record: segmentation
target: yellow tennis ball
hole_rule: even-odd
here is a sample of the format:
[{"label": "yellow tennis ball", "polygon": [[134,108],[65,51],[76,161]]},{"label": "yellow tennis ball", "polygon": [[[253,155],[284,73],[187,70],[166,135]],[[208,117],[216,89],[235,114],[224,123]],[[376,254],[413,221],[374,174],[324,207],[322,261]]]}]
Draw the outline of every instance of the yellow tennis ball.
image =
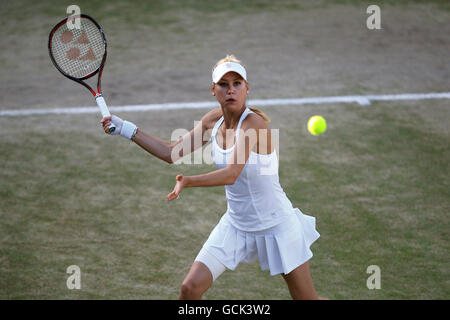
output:
[{"label": "yellow tennis ball", "polygon": [[321,116],[320,115],[316,115],[311,117],[308,122],[308,128],[309,132],[313,135],[319,135],[325,132],[327,127],[325,119]]}]

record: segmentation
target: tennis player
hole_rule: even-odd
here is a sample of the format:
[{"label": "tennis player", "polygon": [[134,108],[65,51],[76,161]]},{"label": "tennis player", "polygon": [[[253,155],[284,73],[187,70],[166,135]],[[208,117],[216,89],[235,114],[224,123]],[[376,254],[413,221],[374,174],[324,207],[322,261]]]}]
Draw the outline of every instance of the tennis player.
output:
[{"label": "tennis player", "polygon": [[[205,114],[195,128],[174,143],[168,143],[141,130],[136,125],[115,116],[103,118],[101,122],[106,133],[111,122],[117,127],[113,134],[119,134],[131,140],[153,155],[171,164],[202,145],[193,144],[194,138],[198,133],[202,137],[210,129],[212,146],[212,158],[217,170],[204,174],[192,176],[177,175],[174,190],[166,196],[169,201],[177,198],[184,188],[225,185],[227,201],[227,210],[213,230],[192,265],[181,286],[180,299],[200,299],[217,278],[227,269],[233,270],[241,263],[248,263],[258,260],[262,270],[269,270],[271,275],[281,274],[285,280],[293,299],[319,299],[312,282],[308,261],[313,255],[310,249],[311,244],[320,237],[315,228],[315,218],[304,214],[290,202],[279,183],[277,154],[271,142],[271,132],[268,125],[270,119],[260,110],[246,106],[246,99],[250,89],[245,68],[233,55],[228,55],[217,63],[213,69],[210,91],[220,104],[220,108],[214,109]],[[253,135],[246,134],[250,132],[257,133]]]}]

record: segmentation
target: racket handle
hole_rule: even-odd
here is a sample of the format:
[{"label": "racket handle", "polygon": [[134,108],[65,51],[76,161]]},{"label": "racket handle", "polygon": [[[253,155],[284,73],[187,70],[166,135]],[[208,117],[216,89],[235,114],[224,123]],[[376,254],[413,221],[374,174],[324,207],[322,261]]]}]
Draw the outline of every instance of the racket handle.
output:
[{"label": "racket handle", "polygon": [[[111,116],[111,115],[107,106],[105,100],[101,94],[95,97],[96,101],[96,102],[100,110],[103,117],[107,117]],[[115,131],[116,127],[112,122],[108,130],[110,134],[111,133]]]}]

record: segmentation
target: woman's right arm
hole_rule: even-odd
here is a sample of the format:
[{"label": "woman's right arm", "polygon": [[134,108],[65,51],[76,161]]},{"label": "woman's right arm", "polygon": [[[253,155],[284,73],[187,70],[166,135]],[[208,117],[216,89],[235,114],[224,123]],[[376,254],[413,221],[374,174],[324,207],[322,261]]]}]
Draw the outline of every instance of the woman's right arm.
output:
[{"label": "woman's right arm", "polygon": [[[205,134],[217,120],[221,113],[220,107],[210,111],[202,117],[201,121],[197,123],[194,129],[187,133],[175,142],[171,143],[165,141],[157,137],[151,135],[138,128],[137,129],[135,135],[129,138],[146,151],[158,158],[169,163],[173,163],[184,156],[203,146],[208,141],[203,138]],[[108,117],[104,117],[101,122],[106,132],[112,118]],[[117,128],[122,126],[115,123]],[[114,115],[113,122],[116,120]]]},{"label": "woman's right arm", "polygon": [[172,151],[172,146],[167,142],[159,138],[146,133],[137,127],[137,131],[135,136],[130,139],[135,142],[135,143],[148,152],[158,158],[169,163],[173,163],[171,155]]}]

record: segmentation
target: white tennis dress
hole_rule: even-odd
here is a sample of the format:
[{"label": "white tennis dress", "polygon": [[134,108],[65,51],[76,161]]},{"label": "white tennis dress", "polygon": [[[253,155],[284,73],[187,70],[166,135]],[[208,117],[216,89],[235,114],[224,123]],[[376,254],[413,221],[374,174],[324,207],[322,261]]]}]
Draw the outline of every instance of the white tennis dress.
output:
[{"label": "white tennis dress", "polygon": [[[221,262],[226,268],[234,270],[240,262],[249,263],[259,259],[261,269],[270,271],[271,275],[282,273],[286,274],[310,259],[313,255],[310,249],[311,244],[320,237],[315,228],[315,218],[302,213],[298,208],[294,208],[279,183],[278,168],[278,160],[276,152],[264,155],[252,151],[243,169],[234,184],[225,186],[227,202],[227,210],[202,247]],[[224,150],[216,143],[216,135],[218,130],[224,119],[222,115],[213,128],[211,137],[213,161],[217,168],[224,168],[231,158],[238,139],[239,130],[243,121],[249,113],[254,113],[247,107],[242,114],[237,127],[235,138],[235,143],[231,148]]]}]

